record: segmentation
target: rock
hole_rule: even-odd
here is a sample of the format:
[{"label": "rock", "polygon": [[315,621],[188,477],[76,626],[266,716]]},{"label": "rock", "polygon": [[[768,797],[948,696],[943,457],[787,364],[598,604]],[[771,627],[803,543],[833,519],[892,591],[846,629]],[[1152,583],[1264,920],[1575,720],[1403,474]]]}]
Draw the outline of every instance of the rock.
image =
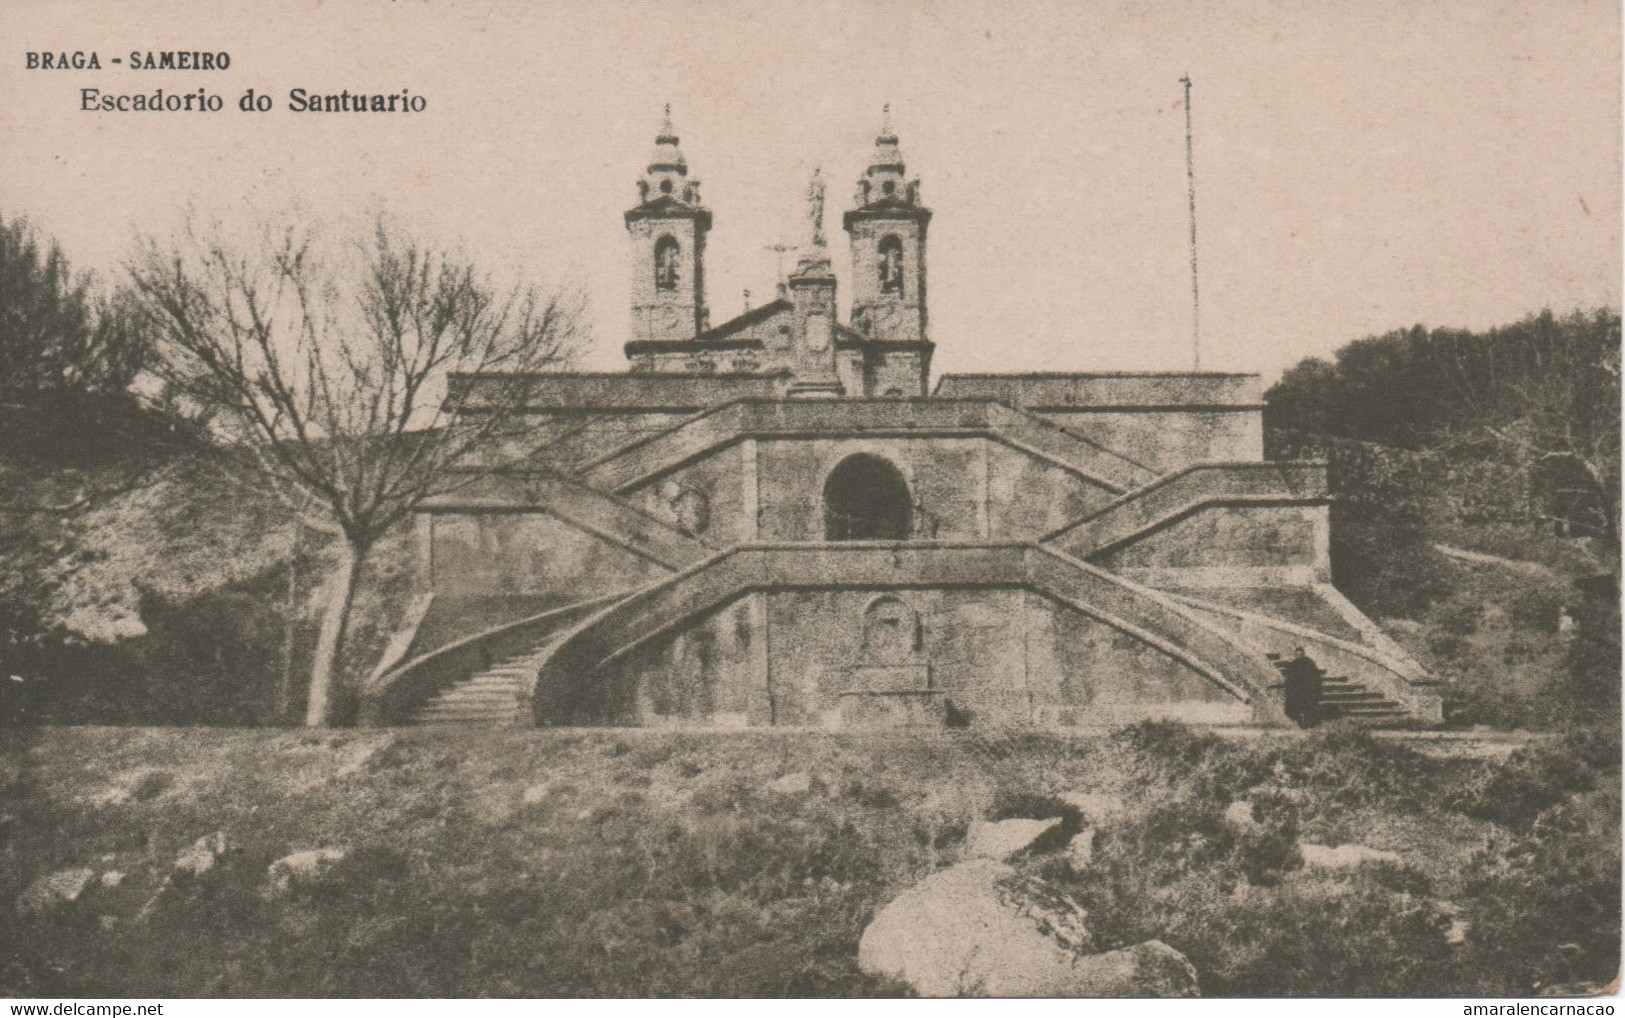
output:
[{"label": "rock", "polygon": [[536,805],[546,801],[551,792],[551,787],[547,782],[527,787],[522,793],[521,798],[522,802],[527,805]]},{"label": "rock", "polygon": [[339,847],[326,847],[292,853],[277,860],[268,867],[269,889],[276,894],[287,893],[294,880],[307,880],[317,878],[348,855],[348,849]]},{"label": "rock", "polygon": [[1074,981],[1067,993],[1072,996],[1155,998],[1193,997],[1200,996],[1198,972],[1183,954],[1159,940],[1151,940],[1121,950],[1080,958],[1074,968]]},{"label": "rock", "polygon": [[75,903],[97,878],[95,872],[87,868],[73,868],[56,872],[35,880],[16,900],[16,912],[21,915],[42,915],[62,906]]},{"label": "rock", "polygon": [[1398,854],[1390,851],[1380,850],[1357,844],[1344,844],[1335,848],[1303,842],[1299,847],[1306,868],[1332,869],[1352,868],[1367,863],[1379,863],[1402,864],[1402,859]]},{"label": "rock", "polygon": [[1247,799],[1232,801],[1226,808],[1223,815],[1226,823],[1233,828],[1239,831],[1249,830],[1259,825],[1254,817],[1252,803]]},{"label": "rock", "polygon": [[866,972],[902,979],[922,996],[942,997],[960,995],[1003,996],[1048,995],[1070,969],[1072,952],[1040,930],[1035,922],[1010,903],[998,883],[1015,872],[1009,865],[986,859],[975,859],[932,874],[883,908],[865,931],[859,943],[859,966]]},{"label": "rock", "polygon": [[1448,924],[1443,931],[1443,939],[1446,944],[1454,946],[1465,943],[1471,930],[1471,925],[1469,921],[1460,917],[1455,906],[1441,905],[1440,910],[1443,918],[1448,919]]},{"label": "rock", "polygon": [[334,773],[338,777],[349,777],[359,773],[368,766],[379,753],[393,744],[394,738],[391,734],[375,737],[358,739],[345,745],[334,755],[339,764]]},{"label": "rock", "polygon": [[965,852],[967,858],[980,858],[1004,861],[1029,847],[1041,837],[1062,824],[1060,817],[1041,820],[1025,819],[1011,819],[994,822],[974,822],[967,833]]},{"label": "rock", "polygon": [[859,966],[866,972],[903,980],[922,996],[1185,996],[1196,994],[1196,972],[1181,955],[1157,941],[1101,955],[1084,955],[1089,940],[1082,911],[1037,905],[1003,885],[1016,871],[1009,865],[988,859],[974,859],[933,874],[882,908],[859,942]]},{"label": "rock", "polygon": [[100,876],[99,881],[102,887],[110,889],[115,888],[121,885],[125,877],[123,871],[107,871]]},{"label": "rock", "polygon": [[1066,849],[1066,856],[1074,870],[1080,870],[1088,867],[1092,862],[1095,831],[1091,828],[1086,828],[1075,835],[1069,842]]},{"label": "rock", "polygon": [[812,778],[804,772],[794,772],[780,777],[769,783],[767,787],[770,791],[785,795],[802,795],[810,791],[812,784]]},{"label": "rock", "polygon": [[1108,793],[1094,792],[1067,792],[1057,796],[1061,801],[1079,811],[1086,826],[1098,827],[1126,812],[1126,803],[1119,797]]},{"label": "rock", "polygon": [[195,876],[201,876],[211,871],[227,849],[227,841],[223,832],[218,831],[200,838],[190,846],[177,855],[174,864],[175,871]]}]

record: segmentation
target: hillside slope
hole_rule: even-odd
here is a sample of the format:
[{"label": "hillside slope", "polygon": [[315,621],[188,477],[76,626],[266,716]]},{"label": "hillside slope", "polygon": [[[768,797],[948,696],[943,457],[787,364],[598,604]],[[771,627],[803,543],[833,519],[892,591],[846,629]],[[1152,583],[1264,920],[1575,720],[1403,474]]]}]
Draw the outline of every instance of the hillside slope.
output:
[{"label": "hillside slope", "polygon": [[1348,343],[1330,362],[1312,358],[1292,367],[1268,393],[1266,448],[1271,458],[1326,458],[1333,495],[1332,560],[1337,584],[1362,608],[1447,682],[1446,715],[1449,724],[1553,728],[1619,720],[1620,317],[1614,310],[1557,316],[1546,312],[1482,333],[1417,327]]},{"label": "hillside slope", "polygon": [[[1430,759],[1356,733],[1328,731],[1230,743],[1169,724],[1147,724],[1093,740],[1011,736],[635,731],[381,731],[332,734],[212,729],[54,728],[5,733],[3,906],[21,905],[0,969],[0,991],[15,995],[221,996],[686,996],[891,994],[902,989],[856,969],[857,939],[878,908],[911,883],[959,859],[969,823],[984,817],[1078,815],[1055,796],[1079,790],[1122,801],[1121,815],[1095,830],[1090,864],[1042,853],[1022,862],[1023,887],[1082,904],[1100,950],[1159,937],[1192,959],[1206,995],[1523,993],[1611,979],[1619,966],[1619,744],[1597,739],[1523,751],[1504,762]],[[1327,845],[1360,842],[1404,861],[1345,870],[1304,869],[1298,840]],[[340,859],[275,880],[272,864],[292,853],[339,849]],[[40,879],[83,869],[77,900],[39,903]],[[1231,802],[1250,802],[1254,821],[1235,822]]]},{"label": "hillside slope", "polygon": [[[0,669],[23,680],[5,687],[4,717],[27,722],[274,724],[296,714],[333,557],[331,540],[308,529],[297,532],[288,514],[194,459],[178,457],[128,487],[113,486],[76,514],[6,515],[0,546]],[[363,674],[377,659],[410,595],[411,547],[404,527],[377,548],[357,609],[348,660],[351,674]],[[75,471],[0,461],[0,479],[20,502],[48,504]]]}]

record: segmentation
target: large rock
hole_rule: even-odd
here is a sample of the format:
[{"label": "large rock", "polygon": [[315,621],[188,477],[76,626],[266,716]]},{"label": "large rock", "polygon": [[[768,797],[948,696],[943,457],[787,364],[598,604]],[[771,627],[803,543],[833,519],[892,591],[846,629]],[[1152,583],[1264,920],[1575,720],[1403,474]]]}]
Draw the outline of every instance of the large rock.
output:
[{"label": "large rock", "polygon": [[864,971],[903,980],[922,996],[1195,996],[1196,972],[1179,953],[1156,941],[1105,954],[1086,955],[1089,940],[1082,911],[1039,905],[1003,886],[1015,870],[995,860],[975,859],[933,874],[884,907],[861,937],[858,962]]},{"label": "large rock", "polygon": [[220,857],[226,852],[228,845],[224,832],[217,831],[199,839],[178,854],[174,862],[174,871],[195,877],[199,877],[213,870]]},{"label": "large rock", "polygon": [[325,847],[291,853],[273,862],[268,868],[269,890],[274,894],[283,894],[289,891],[295,881],[311,880],[319,877],[349,854],[347,849],[335,847]]},{"label": "large rock", "polygon": [[96,879],[96,872],[87,868],[74,868],[55,872],[35,880],[16,900],[16,912],[22,915],[41,915],[77,901]]},{"label": "large rock", "polygon": [[1344,869],[1356,867],[1368,863],[1380,863],[1399,864],[1403,861],[1398,854],[1390,851],[1380,850],[1357,844],[1343,844],[1335,848],[1304,842],[1299,845],[1305,867],[1317,869]]},{"label": "large rock", "polygon": [[965,853],[968,858],[980,858],[1005,861],[1034,844],[1040,838],[1063,823],[1060,817],[1042,820],[1026,819],[1010,819],[993,822],[978,821],[972,824],[967,835]]}]

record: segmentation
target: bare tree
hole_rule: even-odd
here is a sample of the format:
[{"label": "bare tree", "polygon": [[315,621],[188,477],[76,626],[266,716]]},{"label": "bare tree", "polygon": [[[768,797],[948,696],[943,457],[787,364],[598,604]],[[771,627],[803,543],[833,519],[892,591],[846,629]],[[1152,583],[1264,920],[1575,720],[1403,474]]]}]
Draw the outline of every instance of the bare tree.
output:
[{"label": "bare tree", "polygon": [[[466,482],[470,474],[458,468],[501,439],[529,400],[539,372],[555,369],[575,354],[584,302],[576,291],[499,286],[464,258],[422,245],[381,220],[369,240],[332,249],[300,229],[271,234],[250,254],[218,240],[196,239],[166,249],[150,241],[130,269],[135,289],[158,328],[157,368],[172,397],[209,416],[219,460],[233,475],[262,490],[311,527],[340,537],[341,560],[330,586],[310,674],[306,725],[333,723],[335,686],[362,572],[379,539],[425,499]],[[480,375],[476,385],[453,375]]]}]

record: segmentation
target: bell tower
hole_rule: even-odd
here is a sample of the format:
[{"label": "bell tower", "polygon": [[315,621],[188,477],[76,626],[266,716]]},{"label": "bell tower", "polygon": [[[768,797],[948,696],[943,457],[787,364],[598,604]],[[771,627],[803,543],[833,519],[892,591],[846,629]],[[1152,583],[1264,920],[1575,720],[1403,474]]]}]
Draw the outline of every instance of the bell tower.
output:
[{"label": "bell tower", "polygon": [[924,342],[927,338],[926,241],[931,212],[920,203],[920,181],[905,179],[905,164],[890,122],[889,105],[883,108],[883,121],[868,168],[858,183],[855,206],[844,214],[843,225],[850,237],[854,279],[851,318],[854,328],[874,340]]},{"label": "bell tower", "polygon": [[632,341],[687,341],[709,326],[704,297],[704,245],[713,217],[700,199],[700,180],[689,178],[687,165],[673,129],[668,104],[648,167],[638,183],[639,204],[623,214],[630,237]]}]

